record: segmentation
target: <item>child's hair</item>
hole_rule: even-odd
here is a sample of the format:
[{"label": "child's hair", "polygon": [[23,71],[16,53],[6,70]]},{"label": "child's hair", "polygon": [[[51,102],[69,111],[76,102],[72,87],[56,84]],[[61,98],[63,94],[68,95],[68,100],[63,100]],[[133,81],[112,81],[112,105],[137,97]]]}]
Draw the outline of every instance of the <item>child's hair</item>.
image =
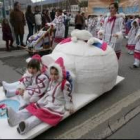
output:
[{"label": "child's hair", "polygon": [[58,11],[61,15],[63,11],[61,10],[63,9],[57,9],[57,13]]},{"label": "child's hair", "polygon": [[40,62],[39,61],[35,59],[31,59],[27,65],[27,68],[30,68],[37,69],[38,72],[40,69]]},{"label": "child's hair", "polygon": [[[9,23],[7,19],[5,17],[2,21],[2,26],[7,25],[8,24],[9,26]],[[7,22],[7,23],[6,24],[6,22]]]},{"label": "child's hair", "polygon": [[49,69],[52,70],[52,69],[56,70],[57,74],[58,73],[58,69],[55,67],[53,66]]},{"label": "child's hair", "polygon": [[134,20],[133,25],[137,25],[137,22],[135,21]]}]

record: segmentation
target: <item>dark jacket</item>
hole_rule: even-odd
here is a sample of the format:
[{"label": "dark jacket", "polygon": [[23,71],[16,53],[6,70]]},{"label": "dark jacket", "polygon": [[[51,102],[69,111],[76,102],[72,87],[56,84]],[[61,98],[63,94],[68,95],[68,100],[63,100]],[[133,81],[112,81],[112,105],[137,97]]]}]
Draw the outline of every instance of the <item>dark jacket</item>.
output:
[{"label": "dark jacket", "polygon": [[84,24],[84,20],[82,15],[78,14],[77,16],[76,14],[75,21],[75,25],[83,25]]},{"label": "dark jacket", "polygon": [[34,23],[35,25],[35,18],[33,13],[27,13],[26,11],[25,15],[27,23],[28,24],[32,25],[32,27]]},{"label": "dark jacket", "polygon": [[4,41],[13,40],[12,33],[9,25],[7,24],[3,24],[5,25],[2,25],[3,39]]},{"label": "dark jacket", "polygon": [[50,17],[46,14],[42,14],[42,27],[44,27],[46,23],[50,23],[51,21]]},{"label": "dark jacket", "polygon": [[14,29],[15,34],[20,34],[20,35],[24,34],[25,19],[23,12],[19,10],[13,10],[10,14],[10,22]]}]

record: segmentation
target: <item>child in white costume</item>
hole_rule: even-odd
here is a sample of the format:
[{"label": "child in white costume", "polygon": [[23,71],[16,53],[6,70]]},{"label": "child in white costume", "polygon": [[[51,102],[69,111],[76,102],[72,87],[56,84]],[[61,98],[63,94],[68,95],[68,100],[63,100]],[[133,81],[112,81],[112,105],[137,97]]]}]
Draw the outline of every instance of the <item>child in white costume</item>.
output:
[{"label": "child in white costume", "polygon": [[137,19],[136,19],[132,22],[132,26],[128,34],[128,42],[126,46],[128,50],[129,55],[130,54],[134,54],[134,51],[136,43],[135,37],[136,37],[139,27],[139,23]]},{"label": "child in white costume", "polygon": [[99,34],[102,35],[104,34],[103,40],[109,44],[114,50],[116,53],[117,58],[119,59],[121,53],[122,41],[122,40],[124,36],[125,27],[124,26],[124,19],[123,14],[117,14],[118,10],[118,4],[116,3],[111,3],[109,9],[110,7],[110,13],[105,19],[103,29],[99,31]]},{"label": "child in white costume", "polygon": [[18,95],[22,96],[24,101],[25,101],[25,104],[27,104],[38,101],[44,94],[47,89],[49,82],[49,78],[47,74],[46,73],[46,69],[44,65],[41,69],[41,58],[38,54],[34,55],[28,63],[27,65],[27,69],[25,73],[19,81],[14,83],[9,84],[3,81],[2,83],[4,88],[6,97],[11,97],[17,95]]},{"label": "child in white costume", "polygon": [[89,17],[88,24],[87,22],[88,26],[88,30],[93,36],[94,37],[98,36],[96,34],[97,18],[92,15]]},{"label": "child in white costume", "polygon": [[98,33],[103,27],[104,22],[105,21],[101,20],[96,29],[97,35],[97,39],[98,37],[101,41],[103,39],[103,35]]},{"label": "child in white costume", "polygon": [[24,109],[18,112],[16,112],[12,109],[11,108],[7,108],[7,110],[8,122],[10,126],[14,126],[18,124],[19,124],[17,130],[20,134],[24,134],[26,133],[33,128],[43,122],[44,122],[52,126],[54,126],[58,124],[62,119],[67,109],[70,113],[73,113],[74,109],[73,106],[71,84],[66,80],[64,84],[64,88],[62,91],[62,82],[65,78],[66,74],[65,68],[63,63],[63,59],[60,57],[54,63],[49,66],[49,70],[48,70],[50,75],[51,81],[50,81],[48,89],[46,93],[37,103],[33,103],[27,106],[26,109]]},{"label": "child in white costume", "polygon": [[64,17],[62,15],[62,11],[63,10],[59,9],[57,10],[57,14],[55,18],[52,22],[53,24],[54,22],[56,30],[55,35],[55,41],[56,43],[60,43],[64,38],[65,32],[64,19]]},{"label": "child in white costume", "polygon": [[135,47],[134,54],[134,60],[135,58],[132,68],[139,68],[140,64],[140,29],[139,29],[137,34],[136,37],[136,42],[137,42]]}]

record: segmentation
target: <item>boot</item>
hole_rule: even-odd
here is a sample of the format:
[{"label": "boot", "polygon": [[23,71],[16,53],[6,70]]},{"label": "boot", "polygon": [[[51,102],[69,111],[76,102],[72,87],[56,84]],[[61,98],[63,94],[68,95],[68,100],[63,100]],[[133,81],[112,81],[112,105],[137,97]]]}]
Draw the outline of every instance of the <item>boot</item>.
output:
[{"label": "boot", "polygon": [[11,108],[9,107],[6,108],[7,118],[8,124],[12,127],[16,126],[18,124],[22,121],[22,117],[16,112]]},{"label": "boot", "polygon": [[10,89],[12,90],[4,90],[5,95],[7,98],[14,97],[16,94],[16,90],[14,89]]},{"label": "boot", "polygon": [[7,83],[6,81],[2,81],[2,85],[5,90],[17,89],[18,86],[20,82],[19,81],[12,83]]}]

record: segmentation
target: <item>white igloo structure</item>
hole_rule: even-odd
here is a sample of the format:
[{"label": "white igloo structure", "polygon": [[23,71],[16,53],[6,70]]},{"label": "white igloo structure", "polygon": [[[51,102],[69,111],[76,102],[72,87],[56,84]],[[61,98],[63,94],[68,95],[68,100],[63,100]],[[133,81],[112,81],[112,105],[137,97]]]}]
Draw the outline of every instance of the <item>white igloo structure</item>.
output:
[{"label": "white igloo structure", "polygon": [[[71,34],[71,38],[65,40],[57,45],[53,51],[49,56],[53,58],[55,61],[58,57],[62,57],[67,70],[69,70],[74,73],[75,77],[74,88],[74,92],[77,93],[95,93],[99,95],[100,95],[112,89],[115,85],[118,73],[118,61],[116,57],[116,55],[113,49],[109,46],[104,50],[100,48],[99,48],[97,44],[103,44],[103,41],[100,40],[92,37],[92,36],[88,31],[84,30],[80,31],[81,30],[74,30]],[[44,60],[48,56],[43,56]]]}]

